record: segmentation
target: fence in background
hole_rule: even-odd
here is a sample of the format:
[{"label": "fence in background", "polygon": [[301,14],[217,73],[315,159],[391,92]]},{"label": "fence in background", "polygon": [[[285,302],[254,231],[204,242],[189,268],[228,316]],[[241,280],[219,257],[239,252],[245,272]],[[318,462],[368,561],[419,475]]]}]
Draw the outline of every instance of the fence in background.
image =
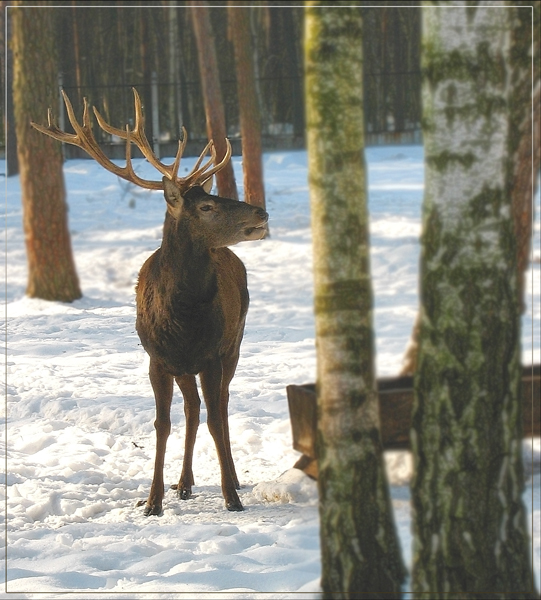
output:
[{"label": "fence in background", "polygon": [[[157,156],[171,156],[175,154],[182,125],[187,129],[189,139],[185,152],[186,156],[199,154],[207,139],[205,117],[203,103],[196,100],[202,96],[198,82],[185,82],[179,85],[160,82],[154,74],[151,83],[136,85],[143,103],[147,136]],[[365,74],[365,145],[412,144],[421,143],[420,120],[420,72],[409,72],[397,74]],[[302,94],[302,78],[292,78],[287,81],[279,102],[269,106],[264,99],[270,95],[264,92],[277,82],[271,78],[261,79],[257,81],[262,115],[262,143],[264,151],[305,148],[304,101]],[[90,104],[95,105],[109,123],[114,126],[133,125],[134,111],[132,85],[111,85],[86,89],[68,86],[64,88],[73,104],[76,114],[81,119],[83,97],[87,96]],[[222,81],[222,91],[228,136],[232,144],[234,154],[240,154],[241,146],[236,81]],[[97,141],[110,158],[123,158],[126,152],[123,140],[114,139],[96,126],[94,132]],[[74,146],[65,146],[65,158],[85,157],[86,153]],[[59,127],[71,131],[62,101],[59,107]],[[133,148],[133,157],[140,156],[139,150]]]}]

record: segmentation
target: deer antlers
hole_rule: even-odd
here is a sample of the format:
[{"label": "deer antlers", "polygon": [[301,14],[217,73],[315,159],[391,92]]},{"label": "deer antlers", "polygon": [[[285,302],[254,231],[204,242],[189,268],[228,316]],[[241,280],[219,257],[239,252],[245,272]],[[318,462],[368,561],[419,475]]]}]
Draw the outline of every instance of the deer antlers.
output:
[{"label": "deer antlers", "polygon": [[[92,133],[87,99],[84,97],[84,105],[82,125],[78,123],[68,97],[62,89],[62,94],[70,122],[76,134],[69,134],[59,129],[54,121],[51,109],[48,110],[48,126],[44,127],[33,122],[30,123],[35,129],[62,142],[75,145],[83,149],[104,168],[122,178],[146,189],[163,190],[163,182],[142,179],[134,172],[131,161],[131,145],[132,141],[140,149],[144,157],[163,175],[177,184],[183,191],[194,185],[202,185],[226,165],[231,156],[231,146],[226,138],[227,149],[224,158],[216,165],[216,151],[212,140],[207,144],[190,173],[185,177],[178,177],[178,170],[187,140],[186,130],[182,127],[183,137],[179,142],[178,149],[173,165],[166,165],[159,161],[152,150],[144,132],[144,118],[139,94],[133,87],[135,111],[135,125],[131,132],[127,124],[125,130],[115,128],[108,124],[94,107],[93,110],[100,127],[106,132],[126,140],[126,164],[123,168],[114,164],[101,150]],[[200,166],[209,151],[211,155],[208,161]]]}]

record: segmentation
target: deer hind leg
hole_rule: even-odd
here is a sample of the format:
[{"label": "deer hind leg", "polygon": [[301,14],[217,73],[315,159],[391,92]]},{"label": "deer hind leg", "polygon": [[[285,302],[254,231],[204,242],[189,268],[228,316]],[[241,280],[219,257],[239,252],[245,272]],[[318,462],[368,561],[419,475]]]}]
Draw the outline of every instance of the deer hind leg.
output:
[{"label": "deer hind leg", "polygon": [[162,512],[162,504],[164,493],[164,483],[163,476],[164,462],[167,440],[171,429],[170,412],[173,390],[173,377],[169,374],[155,361],[151,359],[150,363],[149,376],[155,397],[156,407],[156,419],[154,424],[156,432],[156,453],[153,479],[150,492],[144,511],[145,516],[152,515],[160,515]]},{"label": "deer hind leg", "polygon": [[201,403],[196,384],[195,376],[191,375],[184,375],[186,376],[177,377],[176,381],[182,393],[184,401],[184,410],[186,422],[185,447],[182,471],[178,485],[176,487],[179,498],[185,500],[191,497],[194,480],[192,468],[194,445],[199,424],[200,408]]},{"label": "deer hind leg", "polygon": [[222,399],[222,364],[220,359],[216,359],[200,374],[202,389],[207,407],[208,419],[207,419],[209,430],[214,440],[216,447],[221,469],[221,482],[223,495],[225,500],[226,508],[231,511],[242,511],[243,507],[236,491],[238,483],[232,463],[229,441],[229,436],[226,437],[227,425],[223,420]]},{"label": "deer hind leg", "polygon": [[236,489],[240,489],[240,486],[233,460],[231,451],[228,418],[229,390],[229,385],[234,375],[238,361],[238,353],[234,356],[223,360],[223,369],[220,399],[220,407],[224,437],[227,453],[227,457],[230,467],[230,469]]}]

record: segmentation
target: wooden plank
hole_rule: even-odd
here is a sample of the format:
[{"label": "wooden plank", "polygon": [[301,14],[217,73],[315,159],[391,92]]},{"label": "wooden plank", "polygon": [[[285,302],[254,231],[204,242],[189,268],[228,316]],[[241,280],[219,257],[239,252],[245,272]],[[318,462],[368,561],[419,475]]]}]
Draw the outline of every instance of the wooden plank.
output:
[{"label": "wooden plank", "polygon": [[[380,404],[381,432],[384,449],[410,449],[411,414],[413,403],[413,377],[399,377],[378,379],[378,388]],[[317,458],[315,444],[317,428],[317,414],[315,384],[309,384],[301,386],[291,385],[287,387],[287,392],[293,439],[293,448],[308,458],[299,461],[301,468],[313,476],[315,465],[311,463]],[[541,437],[541,365],[523,367],[522,387],[523,425],[524,437]]]}]

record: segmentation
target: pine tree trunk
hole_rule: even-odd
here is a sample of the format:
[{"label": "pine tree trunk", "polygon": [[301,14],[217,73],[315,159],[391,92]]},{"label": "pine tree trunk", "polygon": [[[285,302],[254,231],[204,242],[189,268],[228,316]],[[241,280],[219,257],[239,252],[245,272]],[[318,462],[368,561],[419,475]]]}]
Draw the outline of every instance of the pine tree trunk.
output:
[{"label": "pine tree trunk", "polygon": [[[209,9],[204,2],[193,1],[189,3],[197,45],[198,57],[205,108],[207,131],[208,138],[214,141],[218,162],[224,157],[226,150],[226,130],[225,115],[220,84],[214,38],[209,15]],[[239,199],[232,165],[230,161],[227,166],[216,174],[216,179],[219,195],[230,198]]]},{"label": "pine tree trunk", "polygon": [[14,60],[14,74],[13,91],[23,209],[23,217],[28,263],[28,296],[49,300],[69,302],[82,297],[72,256],[70,235],[68,229],[61,147],[56,141],[35,131],[30,125],[31,120],[40,121],[46,118],[48,107],[58,107],[57,72],[53,31],[53,9],[25,7],[23,2],[16,2],[9,12],[12,19],[12,37]]},{"label": "pine tree trunk", "polygon": [[244,183],[244,195],[245,201],[251,204],[265,208],[265,195],[263,177],[260,114],[255,84],[255,77],[253,61],[253,53],[250,26],[250,7],[238,7],[236,2],[229,2],[228,9],[229,28],[234,46],[241,134]]},{"label": "pine tree trunk", "polygon": [[318,453],[322,565],[322,585],[325,598],[354,598],[361,592],[382,594],[378,598],[399,598],[404,572],[383,463],[379,424],[379,412],[374,367],[374,349],[364,153],[362,94],[362,47],[360,10],[345,6],[326,8],[320,2],[308,2],[306,10],[306,84],[309,172],[314,250],[315,302],[317,343]]},{"label": "pine tree trunk", "polygon": [[[19,169],[17,153],[17,144],[13,100],[13,53],[11,44],[3,45],[6,49],[4,60],[6,65],[5,74],[6,106],[5,111],[5,132],[6,138],[5,142],[6,156],[6,169],[8,177],[19,174]],[[2,24],[8,40],[12,38],[12,18],[6,18],[6,22]],[[7,2],[2,2],[2,10],[5,17],[7,17]]]},{"label": "pine tree trunk", "polygon": [[417,598],[536,598],[523,499],[524,480],[521,451],[520,354],[520,324],[517,289],[517,264],[510,191],[514,166],[509,143],[510,41],[513,11],[447,2],[444,9],[427,2],[423,11],[425,189],[422,244],[420,338],[413,418],[412,445],[416,462],[412,486],[414,539],[413,588]]}]

